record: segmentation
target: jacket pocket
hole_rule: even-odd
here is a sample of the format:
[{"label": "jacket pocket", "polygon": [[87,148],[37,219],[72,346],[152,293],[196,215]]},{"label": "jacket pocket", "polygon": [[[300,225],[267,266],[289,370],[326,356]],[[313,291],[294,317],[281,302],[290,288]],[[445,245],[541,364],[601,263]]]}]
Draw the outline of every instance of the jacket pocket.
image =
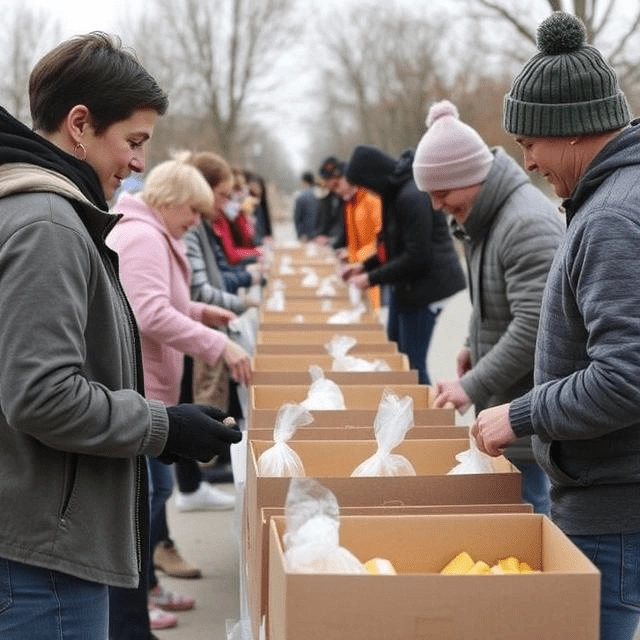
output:
[{"label": "jacket pocket", "polygon": [[568,457],[562,454],[560,447],[561,443],[557,441],[549,443],[542,443],[538,438],[535,448],[536,457],[540,465],[549,477],[552,484],[567,487],[583,487],[589,484],[588,480],[591,464],[586,460],[574,461],[574,464],[567,466],[570,461]]},{"label": "jacket pocket", "polygon": [[13,597],[12,593],[8,560],[4,558],[0,558],[0,614],[9,609],[13,604]]},{"label": "jacket pocket", "polygon": [[640,564],[638,561],[640,554],[640,533],[631,533],[629,534],[622,534],[622,564],[621,587],[621,599],[624,603],[640,607]]},{"label": "jacket pocket", "polygon": [[78,462],[78,458],[77,454],[65,454],[65,466],[63,488],[63,492],[61,498],[60,511],[59,518],[64,519],[69,510],[76,482]]}]

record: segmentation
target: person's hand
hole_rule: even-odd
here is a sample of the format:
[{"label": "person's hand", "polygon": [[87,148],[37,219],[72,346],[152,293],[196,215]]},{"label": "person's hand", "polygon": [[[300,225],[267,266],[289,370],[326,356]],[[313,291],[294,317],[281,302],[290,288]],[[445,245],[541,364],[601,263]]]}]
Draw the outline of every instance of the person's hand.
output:
[{"label": "person's hand", "polygon": [[167,407],[167,412],[169,420],[169,431],[166,444],[158,459],[168,464],[182,460],[197,460],[201,462],[207,462],[217,455],[228,455],[231,444],[240,442],[242,435],[238,429],[234,419],[220,409],[209,405],[189,404],[185,403]]},{"label": "person's hand", "polygon": [[331,239],[327,236],[323,235],[318,235],[312,240],[315,242],[320,245],[325,245],[329,244],[330,240]]},{"label": "person's hand", "polygon": [[368,273],[360,273],[349,278],[348,282],[353,285],[358,289],[363,290],[369,288],[370,286],[369,276]]},{"label": "person's hand", "polygon": [[204,309],[202,315],[202,323],[210,327],[215,327],[226,326],[238,316],[235,313],[231,311],[215,305],[207,305]]},{"label": "person's hand", "polygon": [[471,428],[471,434],[475,439],[479,449],[483,452],[494,457],[502,455],[504,448],[517,438],[512,429],[509,418],[509,404],[504,404],[481,411],[477,417]]},{"label": "person's hand", "polygon": [[347,281],[353,276],[363,272],[364,268],[361,263],[352,263],[341,266],[338,271],[339,275],[343,281]]},{"label": "person's hand", "polygon": [[471,356],[471,352],[469,348],[464,347],[457,353],[456,364],[456,369],[457,377],[460,378],[468,372],[472,367]]},{"label": "person's hand", "polygon": [[335,254],[338,261],[345,261],[348,257],[348,249],[346,248],[339,248],[335,250]]},{"label": "person's hand", "polygon": [[460,384],[459,380],[444,380],[436,382],[434,386],[435,397],[434,402],[434,408],[442,408],[450,402],[458,412],[462,415],[469,409],[472,403],[470,399]]},{"label": "person's hand", "polygon": [[248,385],[252,379],[251,360],[249,354],[241,347],[229,338],[222,355],[230,371],[231,376],[237,383]]}]

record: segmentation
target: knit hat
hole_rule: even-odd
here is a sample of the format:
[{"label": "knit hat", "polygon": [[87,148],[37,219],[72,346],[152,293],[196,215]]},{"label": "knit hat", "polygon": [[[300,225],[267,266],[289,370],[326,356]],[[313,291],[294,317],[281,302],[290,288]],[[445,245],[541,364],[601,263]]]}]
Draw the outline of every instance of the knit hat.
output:
[{"label": "knit hat", "polygon": [[514,81],[511,89],[504,102],[504,128],[508,133],[530,136],[569,136],[607,132],[624,127],[630,120],[629,109],[624,95],[618,85],[615,72],[607,63],[596,48],[586,43],[586,33],[583,23],[575,16],[562,12],[555,12],[540,24],[537,33],[537,46],[540,52],[531,57]]},{"label": "knit hat", "polygon": [[326,180],[344,175],[345,162],[341,161],[336,156],[328,156],[322,163],[318,172],[321,177]]},{"label": "knit hat", "polygon": [[491,167],[494,157],[486,144],[473,128],[459,120],[459,114],[455,105],[446,99],[433,105],[430,109],[426,120],[427,130],[418,145],[413,163],[414,179],[420,190],[429,192],[462,188],[481,183],[486,177]]}]

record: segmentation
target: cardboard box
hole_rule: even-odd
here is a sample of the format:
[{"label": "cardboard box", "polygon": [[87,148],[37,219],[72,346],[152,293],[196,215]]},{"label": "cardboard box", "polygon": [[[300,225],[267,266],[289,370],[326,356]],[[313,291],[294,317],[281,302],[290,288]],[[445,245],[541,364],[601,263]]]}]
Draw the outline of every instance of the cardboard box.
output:
[{"label": "cardboard box", "polygon": [[[349,385],[340,387],[346,409],[355,409],[378,408],[385,390],[389,389],[401,397],[410,396],[413,400],[414,408],[428,408],[431,404],[430,398],[431,390],[427,385],[414,384],[404,385],[372,384],[370,385]],[[310,385],[310,380],[308,384],[303,384],[283,386],[277,385],[252,385],[249,389],[249,414],[255,409],[279,409],[284,403],[300,403],[307,397]]]},{"label": "cardboard box", "polygon": [[[252,368],[254,372],[261,371],[288,372],[308,372],[309,366],[314,365],[320,366],[326,373],[330,372],[334,358],[325,352],[324,354],[273,355],[255,354],[252,359]],[[381,354],[367,357],[366,359],[372,361],[378,359],[384,360],[387,365],[394,371],[411,371],[407,355],[400,353],[392,354]]]},{"label": "cardboard box", "polygon": [[276,331],[285,332],[298,332],[302,334],[308,332],[321,332],[332,331],[337,333],[348,334],[352,333],[356,338],[360,332],[373,332],[384,331],[382,323],[377,321],[364,323],[363,322],[355,323],[331,324],[324,322],[305,322],[304,323],[267,321],[269,322],[260,322],[259,329],[268,332]]},{"label": "cardboard box", "polygon": [[[311,425],[298,428],[291,440],[373,440],[375,436],[372,425],[359,427],[350,426],[334,427],[316,427]],[[415,440],[436,439],[458,439],[469,436],[468,426],[414,426],[407,432],[405,439]],[[253,428],[247,431],[248,439],[269,441],[273,439],[273,427],[269,428]]]},{"label": "cardboard box", "polygon": [[[527,503],[516,504],[445,505],[421,505],[346,507],[340,507],[340,517],[355,516],[378,516],[393,517],[401,515],[423,515],[446,514],[479,513],[533,513],[533,506]],[[248,601],[250,605],[256,612],[255,619],[268,615],[269,594],[268,590],[269,570],[269,547],[270,521],[271,517],[277,517],[284,521],[285,507],[267,507],[261,509],[262,553],[261,580],[259,584],[254,578],[249,585]],[[267,623],[265,630],[269,628]]]},{"label": "cardboard box", "polygon": [[[321,428],[328,427],[332,428],[348,426],[359,427],[371,426],[374,422],[378,409],[374,408],[343,410],[315,410],[309,411],[314,419],[311,426]],[[436,409],[432,408],[414,408],[414,425],[419,426],[432,426],[455,425],[455,410],[451,408]],[[273,429],[278,411],[277,407],[270,409],[250,409],[247,419],[247,427],[249,431],[255,428],[264,428]]]},{"label": "cardboard box", "polygon": [[[295,574],[286,570],[281,539],[285,526],[284,518],[272,517],[270,526],[269,613],[270,640],[512,640],[595,640],[599,637],[600,575],[597,569],[547,517],[533,514],[456,514],[417,516],[349,516],[341,518],[340,543],[363,561],[373,557],[384,557],[390,560],[398,572],[395,576],[320,574]],[[490,564],[501,558],[514,555],[542,572],[522,575],[441,576],[438,571],[461,550]]]},{"label": "cardboard box", "polygon": [[[300,313],[304,314],[309,313],[328,313],[332,314],[345,309],[352,310],[352,305],[346,300],[342,298],[338,299],[324,298],[287,299],[286,291],[284,297],[284,309],[283,313]],[[265,301],[269,296],[263,296]]]},{"label": "cardboard box", "polygon": [[[277,323],[313,324],[321,323],[326,324],[335,313],[327,312],[313,312],[303,313],[268,311],[263,308],[260,310],[259,319],[261,324],[265,325],[272,322]],[[359,316],[358,324],[369,324],[377,326],[381,324],[380,318],[374,313],[364,313]],[[328,325],[331,326],[341,326],[339,325]]]},{"label": "cardboard box", "polygon": [[[344,330],[338,325],[333,329],[328,329],[312,331],[307,332],[302,330],[298,331],[295,327],[288,331],[267,331],[259,328],[257,334],[256,344],[311,345],[315,345],[319,344],[323,346],[327,343],[331,342],[336,336],[346,336],[353,337],[357,342],[357,344],[375,344],[384,343],[387,339],[385,330],[381,327],[375,329],[350,331]],[[349,354],[352,354],[355,346],[349,350]]]},{"label": "cardboard box", "polygon": [[[335,286],[334,292],[330,294],[324,293],[320,296],[317,292],[319,287],[310,288],[302,287],[288,287],[284,289],[284,296],[285,300],[318,300],[329,299],[344,305],[350,305],[350,299],[348,293],[348,289]],[[270,297],[277,289],[273,285],[268,285],[263,292],[263,296],[266,298]]]},{"label": "cardboard box", "polygon": [[[398,371],[358,372],[333,372],[329,370],[324,370],[324,376],[341,386],[346,385],[418,385],[418,370]],[[254,370],[253,377],[253,385],[278,385],[282,386],[297,385],[306,378],[312,383],[307,367],[307,371],[266,371]]]},{"label": "cardboard box", "polygon": [[[275,343],[267,344],[256,344],[253,354],[260,355],[264,355],[268,354],[275,355],[327,355],[327,350],[324,343],[319,342],[316,344]],[[399,353],[397,347],[397,343],[385,339],[379,342],[373,343],[365,342],[356,344],[349,350],[348,354],[369,359],[374,359],[388,354]]]},{"label": "cardboard box", "polygon": [[[376,441],[290,441],[289,445],[302,459],[306,476],[315,478],[335,494],[341,508],[353,506],[404,506],[468,504],[521,504],[521,474],[504,456],[496,459],[496,474],[446,475],[457,463],[455,455],[467,449],[470,443],[466,437],[462,439],[436,440],[405,440],[393,452],[406,456],[413,464],[418,475],[395,477],[351,477],[352,471],[377,450]],[[283,507],[291,478],[261,476],[258,472],[257,461],[262,452],[273,446],[273,442],[249,440],[247,444],[247,471],[243,522],[244,532],[247,583],[253,594],[249,599],[254,602],[251,614],[255,632],[259,626],[261,617],[255,605],[256,581],[260,580],[264,556],[261,509],[268,507]]]}]

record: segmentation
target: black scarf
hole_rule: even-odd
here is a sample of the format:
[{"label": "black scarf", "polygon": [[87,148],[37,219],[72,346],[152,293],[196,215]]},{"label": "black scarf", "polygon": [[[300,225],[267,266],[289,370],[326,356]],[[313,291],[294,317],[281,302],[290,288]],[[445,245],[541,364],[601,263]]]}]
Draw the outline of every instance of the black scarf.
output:
[{"label": "black scarf", "polygon": [[88,199],[98,208],[104,211],[108,211],[108,206],[98,176],[89,164],[72,156],[31,130],[8,113],[4,108],[0,107],[0,164],[9,163],[25,163],[35,165],[59,173],[72,181]]}]

